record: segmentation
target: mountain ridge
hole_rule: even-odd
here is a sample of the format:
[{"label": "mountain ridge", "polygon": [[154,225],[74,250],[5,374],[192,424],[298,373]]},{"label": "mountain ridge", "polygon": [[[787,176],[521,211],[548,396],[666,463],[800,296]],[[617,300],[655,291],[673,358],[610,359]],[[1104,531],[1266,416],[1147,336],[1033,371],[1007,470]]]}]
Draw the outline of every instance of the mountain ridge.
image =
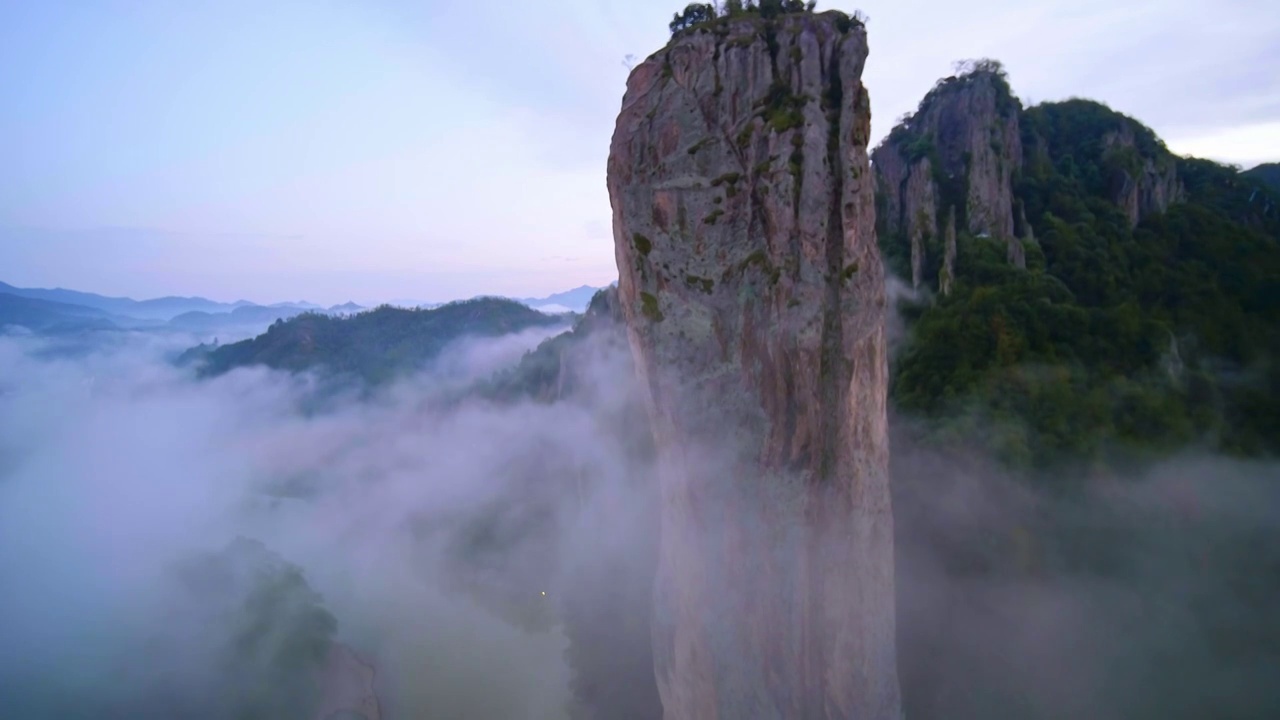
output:
[{"label": "mountain ridge", "polygon": [[533,328],[566,324],[563,319],[543,313],[506,298],[481,298],[450,303],[431,309],[406,309],[385,305],[353,315],[335,316],[310,311],[274,321],[267,331],[253,338],[214,347],[203,345],[190,349],[178,359],[179,364],[195,364],[201,377],[218,376],[238,367],[257,365],[292,372],[318,370],[333,376],[349,376],[374,386],[418,369],[437,356],[446,345],[465,336],[491,337]]}]

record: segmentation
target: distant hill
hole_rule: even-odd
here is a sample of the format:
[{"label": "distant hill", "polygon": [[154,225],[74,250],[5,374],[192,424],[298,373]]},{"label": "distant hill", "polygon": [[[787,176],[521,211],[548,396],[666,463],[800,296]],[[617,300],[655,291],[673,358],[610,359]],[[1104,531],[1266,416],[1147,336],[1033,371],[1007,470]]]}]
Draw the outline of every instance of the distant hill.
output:
[{"label": "distant hill", "polygon": [[245,301],[233,303],[222,303],[199,297],[164,297],[139,301],[124,297],[110,297],[97,294],[64,289],[19,288],[0,281],[0,292],[34,299],[81,306],[100,310],[110,313],[145,320],[167,320],[182,313],[196,311],[212,313],[229,312],[240,306],[252,304]]},{"label": "distant hill", "polygon": [[362,306],[349,302],[328,308],[303,300],[277,303],[267,306],[241,300],[231,303],[218,302],[201,297],[184,297],[172,296],[143,300],[121,297],[110,297],[97,294],[64,289],[19,288],[0,281],[0,292],[30,299],[79,306],[109,313],[124,325],[156,325],[163,322],[170,322],[170,328],[195,331],[250,324],[268,323],[280,318],[288,318],[303,312],[313,311],[332,314],[347,314],[364,310]]},{"label": "distant hill", "polygon": [[364,307],[351,302],[326,308],[309,303],[296,304],[288,303],[280,303],[269,306],[247,304],[240,306],[229,312],[211,313],[196,311],[184,313],[171,319],[167,325],[170,329],[194,332],[210,332],[243,329],[256,326],[259,330],[263,325],[279,320],[292,318],[305,312],[327,315],[348,315],[364,311]]},{"label": "distant hill", "polygon": [[291,318],[303,313],[303,310],[290,306],[271,306],[245,305],[228,312],[212,313],[197,311],[184,313],[171,319],[167,326],[172,329],[196,332],[208,332],[238,327],[253,326],[261,326],[278,320]]},{"label": "distant hill", "polygon": [[1262,164],[1242,173],[1246,177],[1260,181],[1274,190],[1280,191],[1280,163],[1274,162]]},{"label": "distant hill", "polygon": [[496,336],[532,328],[549,326],[564,322],[512,300],[496,298],[482,298],[449,304],[429,310],[406,309],[384,306],[344,318],[311,312],[275,322],[265,333],[255,338],[214,348],[203,346],[191,349],[178,362],[199,363],[202,376],[218,375],[241,366],[258,365],[295,372],[318,369],[336,375],[354,376],[374,384],[419,368],[436,357],[447,344],[464,336]]},{"label": "distant hill", "polygon": [[[585,285],[580,287],[539,298],[510,298],[516,301],[547,313],[556,314],[571,312],[580,314],[585,312],[594,295],[603,288],[593,287]],[[405,308],[418,308],[427,309],[440,307],[443,303],[401,298],[390,301],[389,305]]]},{"label": "distant hill", "polygon": [[98,309],[72,304],[20,296],[0,291],[0,327],[17,326],[39,333],[52,334],[90,330],[108,330],[119,329],[110,314]]},{"label": "distant hill", "polygon": [[578,313],[585,312],[592,299],[601,288],[584,285],[577,288],[562,292],[553,294],[543,298],[525,298],[519,301],[525,304],[549,312],[562,312],[566,310]]}]

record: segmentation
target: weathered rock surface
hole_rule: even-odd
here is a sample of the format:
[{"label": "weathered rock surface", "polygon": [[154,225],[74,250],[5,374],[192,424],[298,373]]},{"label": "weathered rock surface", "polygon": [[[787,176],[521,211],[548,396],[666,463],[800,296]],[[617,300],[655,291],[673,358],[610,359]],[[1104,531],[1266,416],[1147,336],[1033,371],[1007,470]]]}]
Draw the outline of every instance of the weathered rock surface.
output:
[{"label": "weathered rock surface", "polygon": [[667,720],[735,720],[739,718],[897,718],[901,714],[895,652],[893,532],[887,469],[885,287],[874,231],[873,189],[868,165],[869,99],[860,77],[867,54],[866,29],[839,13],[801,14],[764,21],[757,18],[722,20],[683,33],[631,72],[608,163],[620,298],[657,448],[662,499],[660,554],[654,595],[653,642],[659,692]]},{"label": "weathered rock surface", "polygon": [[[955,210],[953,206],[948,209],[947,221],[944,238],[944,258],[942,270],[939,279],[939,291],[944,295],[950,294],[955,277],[955,267],[957,250]],[[1025,259],[1022,266],[1025,267]]]},{"label": "weathered rock surface", "polygon": [[1015,231],[1013,176],[1024,160],[1018,117],[1020,108],[1003,77],[994,70],[978,69],[961,76],[944,79],[925,97],[916,113],[901,123],[871,155],[882,204],[881,230],[889,236],[902,236],[910,245],[913,287],[918,287],[926,281],[924,267],[937,267],[937,256],[930,264],[926,258],[931,239],[941,237],[940,219],[954,208],[962,229],[975,236],[987,235],[1007,245],[1010,262],[1024,265],[1022,245]]},{"label": "weathered rock surface", "polygon": [[320,683],[322,690],[322,699],[314,720],[381,720],[380,709],[374,686],[375,671],[373,666],[360,659],[351,648],[340,643],[332,643],[321,671]]},{"label": "weathered rock surface", "polygon": [[[1133,227],[1150,215],[1161,213],[1186,195],[1177,170],[1179,163],[1148,127],[1095,102],[1075,99],[1023,109],[1009,88],[1002,66],[992,60],[971,61],[967,72],[940,80],[921,102],[917,111],[903,119],[872,153],[872,167],[876,181],[879,238],[898,274],[910,277],[913,288],[931,284],[946,295],[955,280],[957,249],[945,220],[954,212],[961,244],[985,238],[1003,245],[1008,264],[1026,270],[1028,248],[1038,251],[1035,234],[1017,182],[1063,172],[1090,193],[1115,204]],[[1084,125],[1054,122],[1064,107],[1089,120]]]}]

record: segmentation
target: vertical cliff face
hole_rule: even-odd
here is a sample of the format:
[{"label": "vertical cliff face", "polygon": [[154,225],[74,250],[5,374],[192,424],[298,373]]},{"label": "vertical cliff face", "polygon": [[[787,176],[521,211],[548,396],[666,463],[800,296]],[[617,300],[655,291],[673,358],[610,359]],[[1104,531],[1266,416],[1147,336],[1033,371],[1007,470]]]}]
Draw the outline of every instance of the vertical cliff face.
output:
[{"label": "vertical cliff face", "polygon": [[1118,128],[1104,133],[1102,140],[1104,162],[1112,166],[1110,182],[1111,199],[1120,207],[1129,220],[1130,226],[1134,227],[1145,217],[1165,211],[1170,204],[1183,198],[1183,190],[1178,178],[1175,158],[1167,152],[1143,152],[1132,123],[1122,121]]},{"label": "vertical cliff face", "polygon": [[944,79],[923,100],[917,112],[898,125],[872,155],[882,206],[881,228],[887,236],[904,238],[910,247],[913,286],[918,287],[926,280],[924,267],[937,268],[939,257],[928,258],[930,246],[939,251],[942,229],[939,222],[954,207],[961,228],[975,236],[987,235],[1007,245],[1010,261],[1017,264],[1024,251],[1015,227],[1013,177],[1023,162],[1018,103],[999,70],[980,67],[964,75]]},{"label": "vertical cliff face", "polygon": [[[955,279],[955,267],[957,251],[955,210],[953,205],[948,211],[944,239],[944,257],[943,266],[939,276],[939,290],[944,295],[949,295]],[[1025,267],[1025,260],[1022,266]]]},{"label": "vertical cliff face", "polygon": [[983,60],[973,62],[965,73],[940,80],[924,98],[915,113],[903,118],[871,156],[876,185],[879,237],[896,272],[910,279],[915,289],[927,284],[947,293],[956,278],[956,246],[949,219],[954,212],[961,245],[981,239],[1001,244],[1008,264],[1026,270],[1028,246],[1035,250],[1036,240],[1027,212],[1044,212],[1046,184],[1051,176],[1116,205],[1134,228],[1143,218],[1163,212],[1185,195],[1176,159],[1148,127],[1096,102],[1076,99],[1023,109],[1012,94],[999,62]]},{"label": "vertical cliff face", "polygon": [[860,79],[867,52],[865,29],[840,13],[804,13],[772,19],[733,18],[685,31],[631,72],[607,164],[621,302],[658,452],[662,528],[653,622],[655,669],[665,715],[669,719],[803,718],[898,718],[900,711],[895,652],[892,523],[887,472],[885,287],[874,231],[874,209],[867,153],[870,102]]}]

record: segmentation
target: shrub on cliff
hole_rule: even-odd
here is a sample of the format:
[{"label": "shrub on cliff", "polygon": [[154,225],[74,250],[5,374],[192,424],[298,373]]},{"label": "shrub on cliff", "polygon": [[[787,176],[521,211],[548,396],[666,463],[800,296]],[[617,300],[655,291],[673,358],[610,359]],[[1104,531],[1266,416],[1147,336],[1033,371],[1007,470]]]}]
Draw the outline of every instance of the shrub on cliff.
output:
[{"label": "shrub on cliff", "polygon": [[683,11],[675,14],[668,27],[673,35],[692,26],[717,18],[717,9],[713,4],[691,3]]},{"label": "shrub on cliff", "polygon": [[[789,14],[812,13],[816,11],[816,0],[730,0],[726,0],[723,4],[707,3],[692,3],[686,6],[684,11],[675,14],[669,28],[673,36],[683,31],[718,19],[756,16],[766,20]],[[851,24],[864,25],[867,19],[861,12],[855,12],[851,17],[837,11],[831,11],[838,13],[842,32],[846,30]]]}]

